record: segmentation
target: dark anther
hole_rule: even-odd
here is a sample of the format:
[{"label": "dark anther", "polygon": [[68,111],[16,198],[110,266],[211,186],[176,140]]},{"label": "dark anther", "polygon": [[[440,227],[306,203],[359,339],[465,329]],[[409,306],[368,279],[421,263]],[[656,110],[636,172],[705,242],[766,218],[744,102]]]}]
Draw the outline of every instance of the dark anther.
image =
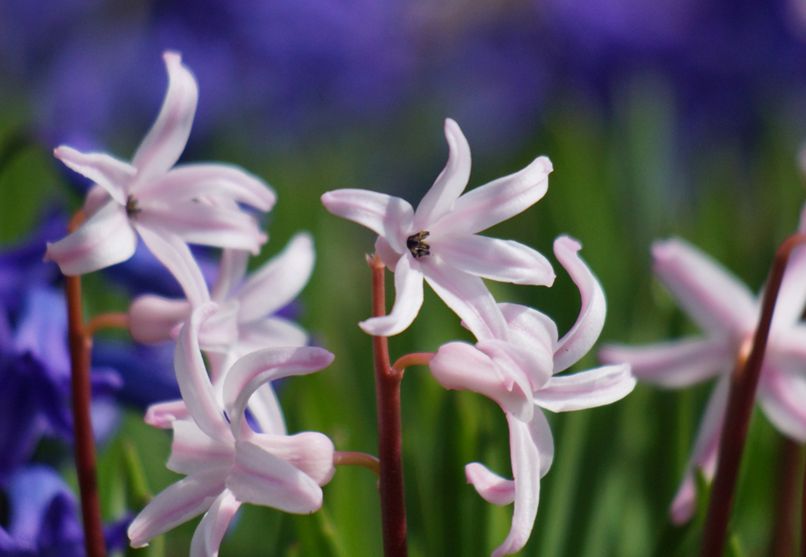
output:
[{"label": "dark anther", "polygon": [[424,241],[430,234],[430,232],[423,230],[408,237],[406,243],[407,247],[416,260],[424,256],[430,255],[430,245]]},{"label": "dark anther", "polygon": [[126,209],[127,217],[131,218],[135,217],[141,210],[138,205],[138,200],[132,195],[127,196]]}]

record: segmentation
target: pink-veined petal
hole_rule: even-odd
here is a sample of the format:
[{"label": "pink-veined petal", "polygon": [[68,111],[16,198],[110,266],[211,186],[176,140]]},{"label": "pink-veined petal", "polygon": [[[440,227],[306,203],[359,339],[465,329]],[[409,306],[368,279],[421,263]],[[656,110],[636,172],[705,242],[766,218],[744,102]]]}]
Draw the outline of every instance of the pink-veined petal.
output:
[{"label": "pink-veined petal", "polygon": [[191,419],[173,421],[173,437],[170,456],[166,466],[170,470],[186,475],[190,475],[212,467],[220,468],[229,466],[232,462],[234,457],[234,447],[231,440],[227,442],[212,438],[205,433]]},{"label": "pink-veined petal", "polygon": [[414,262],[412,257],[404,256],[399,259],[394,271],[395,285],[395,301],[391,311],[387,315],[380,317],[373,317],[358,323],[363,331],[374,336],[392,336],[398,334],[408,328],[416,317],[423,303],[423,275],[419,265]]},{"label": "pink-veined petal", "polygon": [[63,274],[70,276],[81,275],[104,268],[129,259],[135,252],[137,245],[137,237],[130,224],[124,207],[111,200],[74,231],[59,241],[47,244],[45,260],[56,262]]},{"label": "pink-veined petal", "polygon": [[224,488],[224,479],[227,469],[210,469],[180,480],[156,495],[137,516],[130,525],[127,532],[132,547],[144,547],[152,538],[169,530],[189,520],[207,510]]},{"label": "pink-veined petal", "polygon": [[431,226],[430,232],[474,234],[510,218],[522,212],[542,198],[548,188],[548,176],[553,166],[547,157],[540,156],[521,171],[496,180],[467,192],[456,200],[452,211]]},{"label": "pink-veined petal", "polygon": [[500,303],[498,305],[510,330],[510,338],[528,346],[538,345],[552,352],[558,341],[558,333],[556,324],[551,318],[531,307],[510,303]]},{"label": "pink-veined petal", "polygon": [[515,496],[515,481],[504,478],[493,472],[483,464],[476,462],[465,465],[465,474],[467,482],[472,485],[480,496],[489,503],[500,506],[513,503]]},{"label": "pink-veined petal", "polygon": [[230,298],[241,284],[246,274],[250,253],[244,250],[226,249],[222,251],[219,267],[218,275],[211,293],[212,300],[221,301]]},{"label": "pink-veined petal", "polygon": [[168,429],[172,427],[174,421],[177,420],[188,418],[189,416],[184,400],[176,400],[163,402],[150,405],[147,410],[144,418],[144,422],[153,427],[164,429]]},{"label": "pink-veined petal", "polygon": [[367,190],[355,189],[340,189],[327,192],[321,196],[321,200],[326,209],[334,215],[350,220],[368,228],[387,240],[393,249],[399,253],[407,252],[406,242],[407,234],[411,233],[413,210],[410,204],[403,199]]},{"label": "pink-veined petal", "polygon": [[195,531],[191,542],[190,557],[218,557],[220,544],[232,520],[240,507],[240,503],[229,490],[225,489],[216,499],[205,514]]},{"label": "pink-veined petal", "polygon": [[146,184],[148,180],[165,172],[173,166],[179,158],[187,143],[196,109],[198,97],[198,89],[195,79],[190,71],[181,61],[181,55],[175,52],[165,52],[163,56],[168,76],[168,88],[158,117],[138,148],[132,160],[132,165],[138,169],[138,184]]},{"label": "pink-veined petal", "polygon": [[320,508],[322,503],[322,490],[316,481],[296,467],[282,459],[270,454],[260,447],[248,441],[241,440],[236,443],[236,462],[227,480],[227,486],[239,501],[276,508],[285,512],[300,514],[312,513]]},{"label": "pink-veined petal", "polygon": [[637,347],[618,345],[607,345],[599,351],[599,359],[606,364],[626,363],[631,365],[633,374],[637,379],[668,388],[676,388],[688,386],[705,380],[730,370],[733,366],[736,358],[735,346],[726,340],[718,338],[708,339],[686,339]]},{"label": "pink-veined petal", "polygon": [[449,118],[445,120],[444,130],[449,149],[449,157],[446,165],[432,186],[422,199],[417,208],[414,215],[414,228],[418,230],[427,229],[430,224],[436,221],[452,209],[454,203],[466,186],[470,177],[471,161],[470,147],[458,124],[453,120]]},{"label": "pink-veined petal", "polygon": [[602,287],[589,268],[578,255],[581,245],[575,240],[566,236],[561,236],[554,241],[554,251],[557,258],[569,274],[579,290],[581,299],[581,308],[577,320],[570,330],[559,340],[555,353],[555,373],[565,370],[582,358],[592,347],[598,338],[604,325],[606,310],[606,302]]},{"label": "pink-veined petal", "polygon": [[103,153],[84,153],[67,146],[59,146],[54,151],[54,156],[72,170],[91,180],[95,184],[101,187],[120,205],[125,206],[127,202],[129,184],[138,171],[129,164]]},{"label": "pink-veined petal", "polygon": [[238,437],[241,430],[241,422],[247,402],[253,393],[262,385],[270,381],[284,377],[309,374],[327,367],[334,359],[333,354],[319,347],[298,347],[296,348],[270,348],[250,353],[237,360],[227,373],[223,387],[223,398],[230,419],[232,432]]},{"label": "pink-veined petal", "polygon": [[315,257],[312,237],[306,233],[301,233],[294,236],[282,251],[251,275],[238,292],[237,297],[240,303],[239,322],[250,322],[267,316],[287,305],[296,298],[307,283],[313,270]]},{"label": "pink-veined petal", "polygon": [[477,235],[445,235],[434,238],[431,244],[431,251],[438,254],[447,264],[470,274],[498,281],[527,285],[551,286],[556,276],[549,261],[540,253],[518,242],[498,239]]},{"label": "pink-veined petal", "polygon": [[277,435],[257,434],[250,436],[249,441],[259,446],[271,454],[288,462],[296,467],[312,478],[321,486],[330,481],[335,471],[335,467],[333,462],[334,448],[332,441],[326,436],[317,432],[302,432],[292,436],[284,435]]},{"label": "pink-veined petal", "polygon": [[287,431],[283,413],[276,393],[271,383],[267,383],[257,389],[249,401],[248,408],[262,433],[278,435],[285,435]]},{"label": "pink-veined petal", "polygon": [[758,313],[757,305],[753,295],[746,286],[714,260],[693,246],[679,239],[672,239],[653,244],[654,271],[662,282],[671,292],[694,321],[706,330],[719,335],[731,334],[742,335],[755,326]]},{"label": "pink-veined petal", "polygon": [[770,366],[765,366],[760,379],[758,390],[758,399],[765,414],[779,432],[801,444],[806,442],[806,369],[802,368],[787,369]]},{"label": "pink-veined petal", "polygon": [[612,403],[621,399],[631,392],[635,386],[636,382],[630,371],[630,366],[625,364],[600,367],[586,371],[568,375],[554,375],[534,396],[536,404],[553,412],[564,412],[592,408]]},{"label": "pink-veined petal", "polygon": [[178,325],[189,316],[191,309],[190,303],[184,300],[171,299],[155,295],[147,294],[136,297],[130,306],[128,313],[129,331],[133,339],[141,343],[157,343],[172,340]]},{"label": "pink-veined petal", "polygon": [[479,340],[491,338],[506,339],[508,333],[506,324],[500,310],[491,294],[480,278],[465,273],[452,268],[436,257],[424,257],[421,267],[425,279],[441,299],[456,313],[466,326]]}]

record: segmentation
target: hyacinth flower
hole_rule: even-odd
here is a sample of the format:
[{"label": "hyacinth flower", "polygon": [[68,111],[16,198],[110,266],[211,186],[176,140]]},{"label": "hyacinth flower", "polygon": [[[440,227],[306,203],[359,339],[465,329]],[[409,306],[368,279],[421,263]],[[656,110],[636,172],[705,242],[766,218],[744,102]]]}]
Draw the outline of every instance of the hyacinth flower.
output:
[{"label": "hyacinth flower", "polygon": [[[727,401],[731,373],[748,355],[759,317],[760,302],[745,285],[714,260],[693,246],[677,238],[655,243],[652,249],[655,273],[695,323],[703,329],[706,335],[639,347],[608,345],[599,354],[603,362],[625,361],[631,363],[637,379],[666,388],[681,388],[717,377],[717,384],[708,402],[682,482],[671,504],[670,513],[673,523],[681,524],[691,519],[696,507],[696,472],[698,468],[709,481],[715,472]],[[784,435],[800,443],[806,442],[806,409],[802,403],[806,398],[806,324],[800,322],[806,299],[806,250],[799,248],[794,253],[786,270],[775,310],[756,395],[759,404],[770,422]],[[806,231],[806,211],[801,216],[800,232]]]},{"label": "hyacinth flower", "polygon": [[617,401],[631,392],[635,384],[628,364],[611,365],[568,375],[557,375],[571,366],[589,351],[601,332],[606,310],[604,294],[598,281],[577,254],[581,246],[569,237],[559,237],[554,244],[555,255],[579,288],[582,301],[581,311],[574,326],[560,339],[554,321],[536,310],[516,304],[503,304],[499,306],[507,324],[509,334],[503,339],[479,338],[475,346],[462,342],[451,342],[439,348],[429,365],[435,378],[444,388],[468,390],[483,394],[497,403],[505,413],[509,428],[512,480],[503,478],[478,462],[466,465],[466,479],[486,501],[498,505],[514,503],[512,525],[508,536],[492,555],[498,557],[518,552],[528,541],[537,513],[541,480],[552,464],[554,449],[552,434],[542,410],[564,412],[596,407]]},{"label": "hyacinth flower", "polygon": [[403,199],[367,190],[343,189],[326,192],[321,201],[331,213],[365,226],[379,235],[374,248],[387,268],[394,271],[396,298],[389,315],[367,319],[359,324],[366,333],[377,336],[390,336],[402,332],[413,322],[423,302],[423,279],[462,320],[483,338],[504,335],[507,324],[481,278],[527,285],[552,285],[555,274],[548,260],[538,252],[517,242],[486,237],[477,233],[524,211],[545,195],[552,166],[548,158],[541,156],[519,172],[493,181],[462,195],[470,175],[470,151],[467,141],[455,121],[446,119],[445,133],[449,148],[448,162],[415,211],[409,203]]},{"label": "hyacinth flower", "polygon": [[253,352],[236,361],[226,373],[222,388],[217,391],[210,382],[199,344],[199,326],[212,308],[207,305],[195,310],[179,334],[175,358],[177,379],[189,416],[172,422],[174,436],[168,468],[186,476],[157,495],[131,523],[128,533],[132,547],[143,547],[152,538],[202,513],[206,513],[195,532],[191,547],[191,556],[217,555],[219,546],[229,524],[242,502],[267,506],[291,513],[312,513],[321,507],[322,487],[333,476],[333,444],[326,436],[315,432],[305,432],[290,436],[282,434],[257,433],[247,424],[245,413],[248,400],[261,385],[278,378],[312,373],[329,365],[334,357],[327,351],[317,347],[272,348]]},{"label": "hyacinth flower", "polygon": [[[138,235],[158,260],[180,279],[196,269],[191,266],[192,256],[185,242],[257,252],[266,237],[259,229],[253,216],[241,210],[238,202],[262,211],[271,210],[276,196],[262,181],[238,168],[218,163],[203,163],[174,166],[187,143],[197,103],[198,91],[196,81],[177,53],[167,51],[164,56],[169,82],[167,91],[159,116],[135,153],[130,164],[103,153],[83,153],[67,146],[57,147],[54,153],[65,165],[94,182],[84,204],[86,220],[76,231],[47,247],[46,259],[55,261],[65,275],[80,275],[127,260],[135,253]],[[204,282],[200,272],[190,274],[194,283]],[[191,290],[193,285],[182,285]]]}]

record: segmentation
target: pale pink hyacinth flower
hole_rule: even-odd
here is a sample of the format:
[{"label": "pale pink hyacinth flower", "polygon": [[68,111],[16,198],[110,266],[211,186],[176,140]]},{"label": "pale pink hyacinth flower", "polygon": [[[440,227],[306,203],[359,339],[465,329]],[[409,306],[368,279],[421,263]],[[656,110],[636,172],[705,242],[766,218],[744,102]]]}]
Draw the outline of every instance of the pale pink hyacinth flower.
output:
[{"label": "pale pink hyacinth flower", "polygon": [[[168,87],[159,116],[135,153],[130,164],[103,153],[83,153],[67,146],[56,147],[54,154],[68,167],[91,180],[95,184],[88,194],[84,207],[87,219],[77,230],[59,241],[48,244],[45,258],[56,262],[65,275],[80,275],[127,260],[135,252],[138,234],[150,251],[173,273],[196,283],[203,282],[201,274],[187,268],[192,257],[186,243],[241,249],[256,252],[267,237],[260,230],[254,217],[239,209],[238,202],[262,211],[269,211],[275,203],[275,194],[258,178],[236,167],[217,163],[203,163],[174,166],[186,146],[197,104],[198,88],[194,77],[175,52],[165,52],[164,58],[169,80]],[[191,283],[186,289],[195,289]]]},{"label": "pale pink hyacinth flower", "polygon": [[499,404],[506,416],[509,428],[511,461],[513,480],[504,479],[478,462],[466,465],[466,478],[485,500],[496,505],[514,504],[512,524],[507,539],[492,553],[493,557],[512,554],[522,549],[528,540],[537,514],[541,478],[547,473],[552,463],[554,451],[552,434],[542,409],[559,412],[587,409],[615,402],[631,392],[635,384],[628,364],[611,365],[568,375],[557,375],[578,361],[595,343],[603,326],[606,309],[604,294],[598,281],[577,254],[581,246],[572,238],[560,237],[555,241],[554,252],[579,289],[582,301],[581,311],[574,326],[559,340],[555,322],[537,310],[516,304],[499,304],[509,330],[506,340],[480,339],[475,346],[459,341],[442,345],[430,362],[431,371],[439,383],[449,389],[469,390],[485,395]]},{"label": "pale pink hyacinth flower", "polygon": [[390,336],[403,332],[413,321],[423,303],[423,278],[462,320],[484,337],[503,335],[506,327],[503,317],[481,278],[527,285],[552,285],[554,278],[553,269],[545,257],[533,249],[514,241],[490,238],[476,234],[519,213],[540,200],[546,192],[552,165],[547,157],[540,156],[522,170],[462,194],[468,182],[471,161],[468,143],[455,121],[446,119],[445,133],[449,148],[448,162],[415,211],[408,202],[400,198],[367,190],[343,189],[327,192],[322,197],[322,202],[331,213],[365,226],[378,234],[375,248],[385,265],[394,272],[396,296],[393,308],[387,316],[370,318],[359,324],[365,332],[378,336]]},{"label": "pale pink hyacinth flower", "polygon": [[303,432],[292,436],[254,432],[247,423],[245,413],[247,401],[259,386],[278,378],[312,373],[329,365],[334,356],[324,349],[312,347],[276,348],[253,352],[236,361],[228,372],[223,387],[223,406],[219,401],[207,374],[198,341],[198,329],[210,306],[203,306],[195,311],[180,333],[175,358],[177,380],[190,417],[172,422],[174,435],[168,468],[186,476],[161,492],[143,509],[129,526],[128,533],[132,547],[146,546],[150,539],[206,512],[194,534],[190,553],[192,557],[215,556],[229,524],[241,504],[248,503],[272,507],[290,513],[305,514],[315,512],[322,504],[322,486],[330,480],[334,472],[332,441],[319,432]]},{"label": "pale pink hyacinth flower", "polygon": [[[720,379],[707,405],[683,480],[670,508],[671,521],[680,524],[690,520],[696,508],[696,472],[698,468],[709,481],[715,473],[731,374],[739,361],[747,356],[760,315],[760,302],[747,287],[714,260],[693,246],[677,238],[655,243],[652,249],[655,273],[689,315],[706,333],[705,337],[690,338],[638,347],[610,345],[603,348],[599,358],[604,362],[630,362],[637,379],[666,388],[681,388],[715,377]],[[806,249],[795,249],[786,272],[776,307],[757,392],[758,401],[767,417],[780,432],[800,443],[806,442],[806,327],[800,320],[806,301]],[[806,211],[801,217],[800,232],[806,231]]]}]

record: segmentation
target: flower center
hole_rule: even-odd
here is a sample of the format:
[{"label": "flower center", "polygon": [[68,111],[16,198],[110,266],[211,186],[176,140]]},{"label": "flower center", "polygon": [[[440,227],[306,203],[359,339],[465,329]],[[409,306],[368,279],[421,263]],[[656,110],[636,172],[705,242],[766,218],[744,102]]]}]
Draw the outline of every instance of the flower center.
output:
[{"label": "flower center", "polygon": [[424,230],[416,233],[408,237],[406,241],[407,247],[415,259],[418,259],[424,256],[430,255],[430,245],[424,241],[430,234],[430,232]]},{"label": "flower center", "polygon": [[139,207],[137,199],[132,195],[128,195],[126,205],[125,207],[126,213],[129,218],[134,218],[141,210]]}]

